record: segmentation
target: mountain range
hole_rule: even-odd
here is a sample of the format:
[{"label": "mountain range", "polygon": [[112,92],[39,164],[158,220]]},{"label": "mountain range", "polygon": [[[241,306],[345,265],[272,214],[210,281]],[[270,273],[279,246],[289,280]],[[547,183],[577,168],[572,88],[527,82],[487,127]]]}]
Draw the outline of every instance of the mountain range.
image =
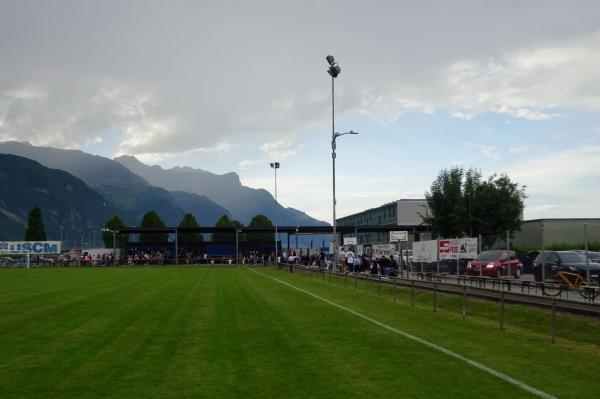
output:
[{"label": "mountain range", "polygon": [[[49,222],[53,225],[73,225],[74,231],[103,225],[108,217],[118,213],[128,226],[138,226],[144,213],[154,209],[168,226],[177,226],[185,213],[190,212],[195,216],[201,226],[213,226],[220,217],[225,214],[247,225],[256,214],[263,214],[279,225],[328,225],[295,209],[282,207],[266,190],[249,188],[242,185],[238,175],[234,173],[219,175],[204,170],[187,167],[164,169],[158,166],[148,166],[129,156],[120,157],[114,160],[76,150],[66,150],[49,147],[37,147],[25,142],[8,141],[0,144],[0,154],[10,154],[36,161],[37,166],[29,165],[30,169],[48,168],[61,170],[88,186],[89,190],[97,193],[102,201],[104,211],[98,213],[99,218],[82,218],[70,224],[61,211]],[[24,185],[17,186],[7,185],[13,191],[10,195],[11,201],[6,201],[8,193],[4,190],[0,199],[0,237],[6,236],[1,231],[11,232],[12,239],[21,238],[12,236],[22,226],[24,231],[23,209],[17,208],[14,199],[23,198],[22,205],[38,198]],[[6,171],[4,178],[9,179],[21,175],[10,167],[11,162],[20,165],[15,158],[6,158],[2,172]],[[83,212],[79,208],[85,204],[77,202],[68,202],[75,212]],[[50,190],[58,196],[67,195],[57,187]],[[47,227],[47,231],[55,232],[57,227]],[[85,203],[98,206],[98,201]]]},{"label": "mountain range", "polygon": [[112,208],[101,195],[88,187],[83,181],[64,171],[45,167],[39,163],[26,158],[7,154],[0,154],[0,239],[7,240],[17,240],[24,239],[28,213],[35,204],[43,210],[43,220],[48,238],[52,240],[60,240],[61,234],[65,241],[79,241],[83,230],[87,241],[90,229],[98,230],[103,226],[107,219],[117,213],[116,209]]},{"label": "mountain range", "polygon": [[204,196],[228,209],[235,218],[246,225],[256,214],[263,214],[279,225],[327,225],[326,222],[318,221],[304,213],[293,208],[285,208],[278,203],[269,192],[263,189],[254,189],[242,185],[238,175],[232,172],[219,175],[200,169],[196,169],[189,167],[175,167],[168,170],[156,165],[150,167],[131,156],[122,156],[114,159],[137,175],[143,178],[151,184],[169,190],[185,191]]}]

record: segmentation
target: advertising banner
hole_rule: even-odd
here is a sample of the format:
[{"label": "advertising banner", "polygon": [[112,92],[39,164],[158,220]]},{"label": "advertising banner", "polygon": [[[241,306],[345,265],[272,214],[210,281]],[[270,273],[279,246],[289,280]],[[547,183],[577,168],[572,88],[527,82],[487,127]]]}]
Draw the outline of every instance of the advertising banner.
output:
[{"label": "advertising banner", "polygon": [[356,245],[357,243],[357,237],[344,237],[343,240],[344,246],[351,245]]},{"label": "advertising banner", "polygon": [[356,254],[358,255],[362,255],[364,252],[363,246],[364,245],[360,244],[356,246]]},{"label": "advertising banner", "polygon": [[460,240],[456,239],[440,239],[439,242],[439,260],[457,259],[459,258],[460,248]]},{"label": "advertising banner", "polygon": [[28,252],[31,254],[36,255],[61,254],[61,241],[0,241],[0,250],[8,251],[13,252],[20,252],[24,253]]},{"label": "advertising banner", "polygon": [[396,242],[401,241],[399,242],[404,242],[408,241],[408,231],[391,231],[389,232],[390,236],[389,241],[392,242]]},{"label": "advertising banner", "polygon": [[437,240],[428,240],[430,241],[413,242],[413,262],[417,263],[421,262],[425,263],[436,262],[438,253],[437,244]]},{"label": "advertising banner", "polygon": [[390,256],[395,254],[396,252],[395,244],[372,244],[372,257],[375,258],[380,258],[384,256],[388,258],[390,258]]},{"label": "advertising banner", "polygon": [[477,257],[478,253],[478,238],[461,238],[460,241],[460,259],[473,259]]}]

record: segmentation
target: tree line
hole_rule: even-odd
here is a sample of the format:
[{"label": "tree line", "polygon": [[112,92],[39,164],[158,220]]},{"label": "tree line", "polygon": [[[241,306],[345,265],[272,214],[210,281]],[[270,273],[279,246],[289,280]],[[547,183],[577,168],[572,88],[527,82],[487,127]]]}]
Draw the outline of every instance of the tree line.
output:
[{"label": "tree line", "polygon": [[[167,227],[156,211],[149,211],[144,215],[140,224],[140,228],[155,228],[159,229]],[[273,239],[273,235],[269,233],[249,233],[247,234],[242,234],[237,238],[241,241],[245,241],[257,243],[262,243],[269,242]],[[157,232],[140,234],[139,242],[167,242],[169,233]],[[200,243],[204,241],[204,235],[201,233],[178,233],[178,241],[188,243]],[[234,219],[230,219],[225,213],[216,223],[214,227],[228,227],[232,228],[245,227],[242,223]],[[249,223],[248,227],[273,227],[273,224],[268,217],[258,214]],[[234,233],[213,233],[211,239],[212,243],[232,243],[235,238]],[[191,213],[186,213],[178,226],[180,228],[198,228],[200,226],[196,219]],[[106,222],[105,227],[108,230],[118,230],[126,227],[123,221],[117,215]],[[113,234],[109,231],[103,232],[103,241],[106,247],[113,247]],[[117,236],[117,246],[122,247],[125,245],[127,237],[124,235]]]},{"label": "tree line", "polygon": [[[35,205],[29,212],[25,237],[25,241],[46,241],[47,237],[43,221],[42,210]],[[105,248],[113,248],[113,232],[127,227],[119,216],[114,216],[105,222],[102,238]],[[166,228],[165,224],[156,211],[148,211],[143,217],[140,224],[140,228]],[[238,240],[259,243],[271,242],[273,235],[269,233],[249,233],[239,235]],[[168,242],[168,233],[157,232],[140,234],[139,242]],[[204,235],[200,233],[178,233],[178,241],[188,243],[200,243],[204,241]],[[248,227],[273,227],[272,221],[266,216],[258,214],[250,222]],[[235,219],[231,219],[225,214],[216,222],[215,227],[245,227],[242,223]],[[201,226],[191,213],[186,213],[177,227],[182,228],[197,228]],[[235,238],[234,233],[213,233],[211,241],[215,243],[232,243]],[[117,235],[116,240],[117,247],[123,248],[127,241],[127,235]]]}]

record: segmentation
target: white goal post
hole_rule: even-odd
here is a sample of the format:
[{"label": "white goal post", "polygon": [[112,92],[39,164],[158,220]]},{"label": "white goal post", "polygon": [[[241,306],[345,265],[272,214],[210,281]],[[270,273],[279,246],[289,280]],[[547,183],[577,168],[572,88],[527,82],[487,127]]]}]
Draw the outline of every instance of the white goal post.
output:
[{"label": "white goal post", "polygon": [[[30,267],[30,251],[25,249],[17,250],[0,249],[0,267],[18,267],[21,265],[25,266],[28,270]],[[24,262],[20,261],[24,258]]]}]

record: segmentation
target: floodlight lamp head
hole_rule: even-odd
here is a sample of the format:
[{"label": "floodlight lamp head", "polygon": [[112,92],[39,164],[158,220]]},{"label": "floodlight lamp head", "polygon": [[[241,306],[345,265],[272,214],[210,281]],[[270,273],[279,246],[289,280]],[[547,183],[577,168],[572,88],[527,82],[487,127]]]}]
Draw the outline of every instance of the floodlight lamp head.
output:
[{"label": "floodlight lamp head", "polygon": [[335,78],[341,73],[341,69],[339,65],[336,63],[334,63],[328,70],[327,72],[334,78]]},{"label": "floodlight lamp head", "polygon": [[328,55],[327,57],[326,55],[326,59],[329,65],[332,66],[335,61],[334,57],[332,55]]}]

